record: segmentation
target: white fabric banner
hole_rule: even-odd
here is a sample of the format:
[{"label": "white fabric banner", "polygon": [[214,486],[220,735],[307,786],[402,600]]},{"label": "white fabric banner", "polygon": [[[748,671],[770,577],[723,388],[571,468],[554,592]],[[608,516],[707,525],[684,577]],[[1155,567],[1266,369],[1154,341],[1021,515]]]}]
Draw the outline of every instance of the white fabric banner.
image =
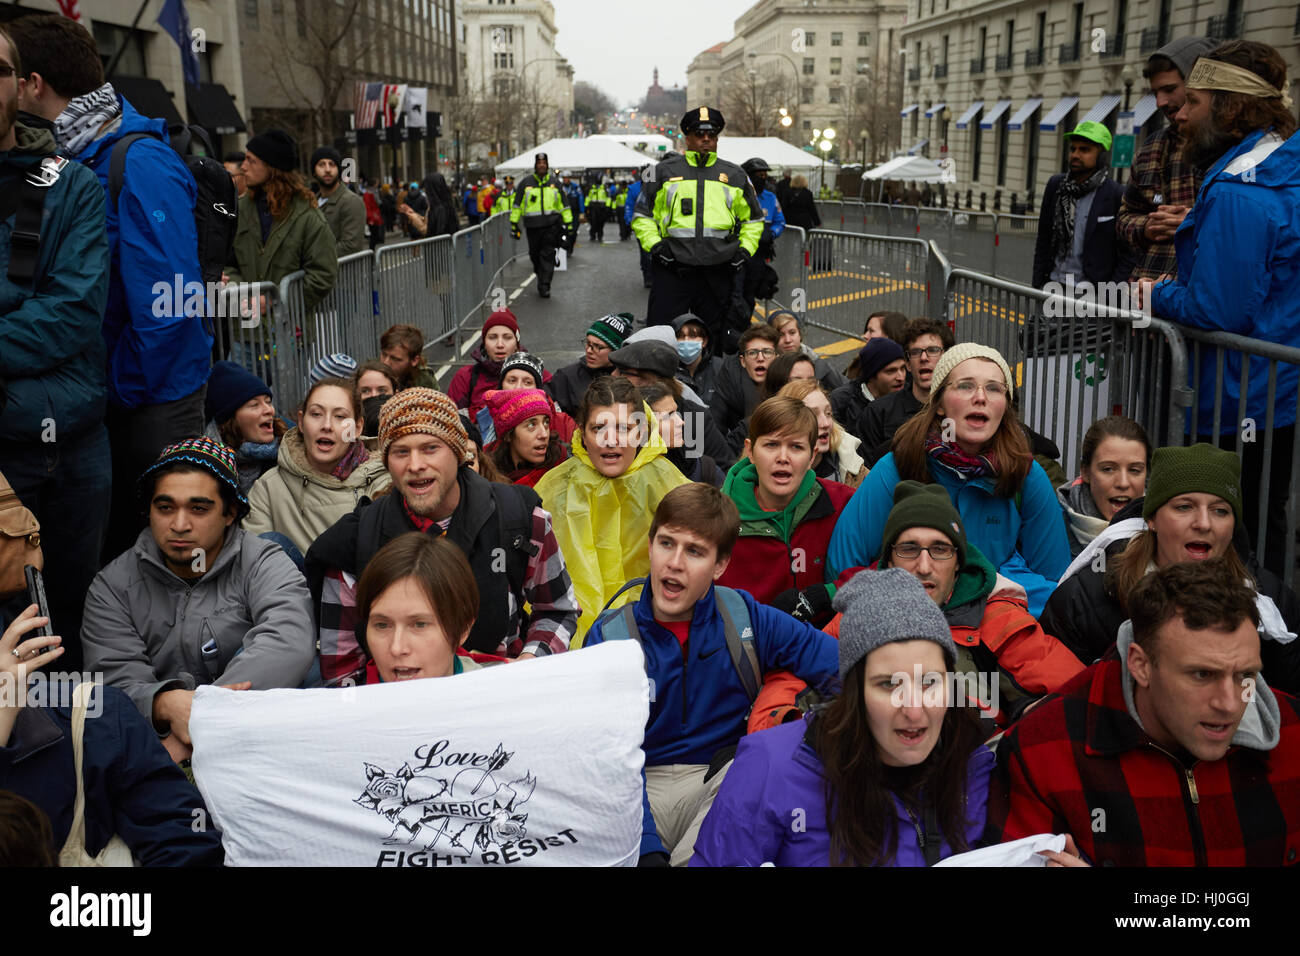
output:
[{"label": "white fabric banner", "polygon": [[620,641],[522,663],[503,664],[452,677],[340,689],[234,691],[207,685],[196,690],[190,722],[195,779],[223,839],[228,865],[311,865],[386,866],[536,865],[563,866],[636,865],[642,822],[642,745],[650,692],[640,647],[635,641]]},{"label": "white fabric banner", "polygon": [[427,121],[426,117],[428,88],[419,87],[408,87],[406,94],[405,110],[406,116],[406,128],[411,129],[417,128],[422,129],[427,128]]}]

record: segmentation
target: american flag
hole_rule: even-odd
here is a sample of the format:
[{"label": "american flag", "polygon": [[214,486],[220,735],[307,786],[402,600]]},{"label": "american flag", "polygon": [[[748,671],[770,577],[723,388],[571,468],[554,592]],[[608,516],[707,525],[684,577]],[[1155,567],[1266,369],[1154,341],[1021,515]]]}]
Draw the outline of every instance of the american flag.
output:
[{"label": "american flag", "polygon": [[405,98],[407,87],[404,83],[399,85],[387,85],[383,86],[382,111],[385,128],[391,128],[397,125],[403,111],[403,102]]},{"label": "american flag", "polygon": [[359,82],[355,84],[354,105],[355,129],[373,129],[376,125],[376,118],[381,106],[381,99],[386,88],[384,84],[376,82],[372,83]]}]

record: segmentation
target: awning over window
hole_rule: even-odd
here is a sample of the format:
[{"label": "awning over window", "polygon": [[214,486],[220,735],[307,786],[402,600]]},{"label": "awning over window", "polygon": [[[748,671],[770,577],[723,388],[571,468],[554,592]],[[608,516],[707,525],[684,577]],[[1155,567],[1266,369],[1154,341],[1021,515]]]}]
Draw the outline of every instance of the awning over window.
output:
[{"label": "awning over window", "polygon": [[116,91],[122,95],[138,112],[147,117],[163,119],[168,126],[184,125],[184,121],[177,110],[170,95],[160,81],[152,78],[116,75],[110,81]]},{"label": "awning over window", "polygon": [[224,135],[247,131],[245,125],[229,93],[223,85],[212,83],[202,83],[197,89],[187,86],[187,101],[191,115],[197,124],[218,135]]},{"label": "awning over window", "polygon": [[1077,105],[1080,99],[1076,96],[1066,96],[1057,102],[1040,123],[1040,129],[1044,131],[1055,132],[1068,115]]},{"label": "awning over window", "polygon": [[1120,94],[1105,94],[1088,112],[1079,122],[1099,122],[1104,124],[1109,116],[1119,104],[1122,98]]},{"label": "awning over window", "polygon": [[924,115],[927,117],[932,117],[943,112],[946,106],[945,102],[940,102],[933,105],[926,110]]},{"label": "awning over window", "polygon": [[988,130],[992,130],[995,126],[997,122],[1006,112],[1009,108],[1012,102],[1009,98],[998,101],[986,111],[980,122],[981,129]]},{"label": "awning over window", "polygon": [[919,103],[914,103],[903,108],[900,112],[900,116],[905,117],[916,111],[919,107]]},{"label": "awning over window", "polygon": [[929,139],[922,139],[907,151],[907,155],[916,155],[929,144]]},{"label": "awning over window", "polygon": [[1029,100],[1009,119],[1007,126],[1008,130],[1015,131],[1021,131],[1027,122],[1039,109],[1043,101],[1040,96]]},{"label": "awning over window", "polygon": [[1153,116],[1157,109],[1156,97],[1152,94],[1148,93],[1140,99],[1134,108],[1134,123],[1136,127],[1140,128]]},{"label": "awning over window", "polygon": [[963,130],[967,128],[974,117],[984,106],[984,101],[975,101],[958,119],[955,125],[957,130]]}]

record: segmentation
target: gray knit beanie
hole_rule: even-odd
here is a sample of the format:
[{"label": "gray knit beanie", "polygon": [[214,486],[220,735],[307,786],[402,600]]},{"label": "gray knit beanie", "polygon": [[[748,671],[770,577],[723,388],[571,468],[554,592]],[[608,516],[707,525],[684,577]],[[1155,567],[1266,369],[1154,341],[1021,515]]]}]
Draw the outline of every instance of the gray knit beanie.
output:
[{"label": "gray knit beanie", "polygon": [[930,640],[940,645],[950,668],[956,664],[956,647],[946,618],[915,576],[899,567],[884,570],[860,572],[839,588],[833,600],[833,608],[842,614],[839,635],[839,675],[841,679],[861,660],[872,651],[888,643],[917,639]]}]

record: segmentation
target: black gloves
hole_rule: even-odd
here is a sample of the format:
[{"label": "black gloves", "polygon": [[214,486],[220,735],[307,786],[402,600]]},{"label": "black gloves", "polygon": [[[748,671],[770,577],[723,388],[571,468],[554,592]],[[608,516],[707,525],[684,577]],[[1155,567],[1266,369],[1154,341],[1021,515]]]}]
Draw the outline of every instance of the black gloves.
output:
[{"label": "black gloves", "polygon": [[652,248],[650,254],[654,261],[662,267],[670,269],[676,267],[676,262],[675,258],[667,247],[665,241],[661,241]]},{"label": "black gloves", "polygon": [[666,868],[670,866],[669,857],[667,854],[659,852],[653,852],[639,856],[637,867]]},{"label": "black gloves", "polygon": [[514,239],[518,240],[521,236],[521,232],[520,228],[518,224],[511,224],[511,234]]},{"label": "black gloves", "polygon": [[776,596],[771,602],[771,606],[783,611],[803,622],[813,624],[823,623],[833,616],[832,600],[828,586],[824,584],[816,584],[808,587],[801,591],[789,589]]},{"label": "black gloves", "polygon": [[745,264],[751,257],[742,247],[737,253],[731,262],[732,268],[737,271],[741,270]]}]

